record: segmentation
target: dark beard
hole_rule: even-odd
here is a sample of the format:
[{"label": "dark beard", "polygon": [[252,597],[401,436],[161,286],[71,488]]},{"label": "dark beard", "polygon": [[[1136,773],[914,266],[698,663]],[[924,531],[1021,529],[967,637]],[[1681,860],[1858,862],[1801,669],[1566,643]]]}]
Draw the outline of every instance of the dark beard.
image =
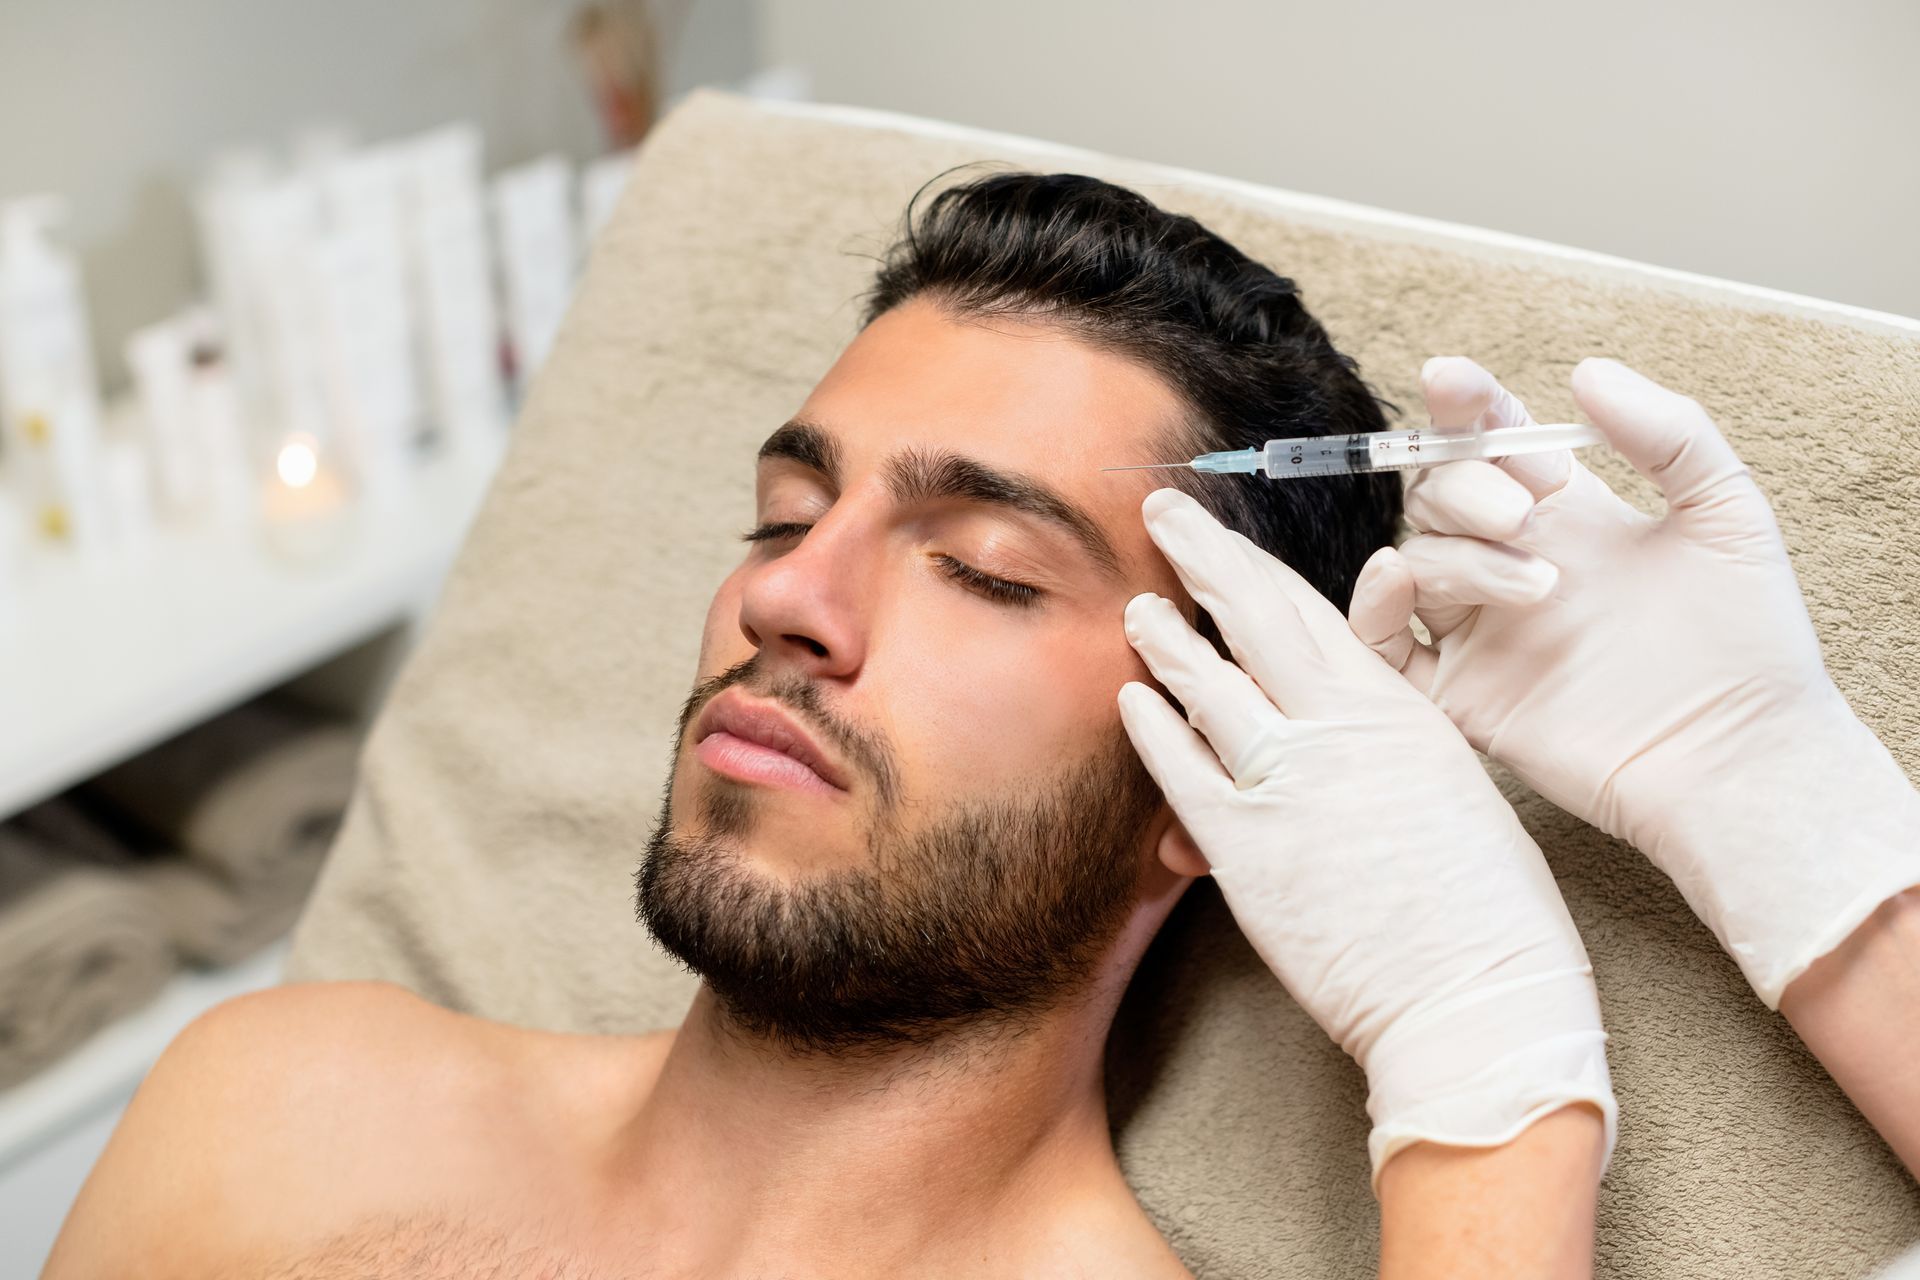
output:
[{"label": "dark beard", "polygon": [[[732,838],[751,828],[755,797],[743,783],[701,787],[705,832],[690,836],[674,831],[670,779],[636,884],[637,914],[659,944],[706,983],[731,1028],[791,1053],[846,1057],[935,1042],[963,1028],[1012,1028],[1084,991],[1136,901],[1141,837],[1163,799],[1118,721],[1098,750],[1022,794],[986,800],[962,800],[925,830],[903,835],[884,806],[869,829],[867,864],[782,884],[750,869]],[[750,663],[696,689],[682,715],[675,753],[693,712]],[[790,707],[809,702],[775,692],[775,699]],[[873,761],[875,744],[867,740],[858,756]],[[805,830],[769,834],[803,842]]]}]

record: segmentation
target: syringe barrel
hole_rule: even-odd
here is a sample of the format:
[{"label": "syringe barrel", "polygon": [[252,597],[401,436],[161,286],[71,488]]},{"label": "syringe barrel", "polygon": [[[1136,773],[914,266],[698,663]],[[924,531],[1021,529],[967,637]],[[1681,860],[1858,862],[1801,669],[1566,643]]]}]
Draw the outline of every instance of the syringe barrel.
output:
[{"label": "syringe barrel", "polygon": [[1336,436],[1288,438],[1267,441],[1262,454],[1264,473],[1270,478],[1350,474],[1392,470],[1473,458],[1485,458],[1581,447],[1603,442],[1596,428],[1575,424],[1531,424],[1488,429],[1447,429],[1427,428]]},{"label": "syringe barrel", "polygon": [[1263,451],[1263,469],[1268,479],[1339,475],[1376,469],[1370,464],[1369,449],[1370,434],[1361,433],[1344,436],[1303,437],[1275,439],[1266,442]]}]

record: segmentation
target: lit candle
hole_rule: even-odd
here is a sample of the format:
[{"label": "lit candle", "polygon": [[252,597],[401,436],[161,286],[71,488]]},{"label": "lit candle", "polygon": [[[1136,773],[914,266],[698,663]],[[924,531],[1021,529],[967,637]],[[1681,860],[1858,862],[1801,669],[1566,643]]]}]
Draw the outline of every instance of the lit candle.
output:
[{"label": "lit candle", "polygon": [[309,560],[336,550],[347,528],[350,501],[340,474],[316,439],[304,432],[289,434],[278,446],[262,497],[263,530],[272,549],[292,559]]}]

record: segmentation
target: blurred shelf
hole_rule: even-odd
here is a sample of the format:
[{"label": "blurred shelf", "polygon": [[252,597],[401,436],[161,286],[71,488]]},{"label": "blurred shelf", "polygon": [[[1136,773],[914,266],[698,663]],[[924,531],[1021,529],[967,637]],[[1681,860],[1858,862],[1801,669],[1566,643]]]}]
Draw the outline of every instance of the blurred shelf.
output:
[{"label": "blurred shelf", "polygon": [[105,1104],[121,1102],[136,1086],[178,1032],[202,1012],[231,997],[279,983],[289,945],[284,938],[229,969],[178,972],[152,1003],[104,1028],[77,1049],[37,1075],[0,1093],[0,1171],[26,1158]]},{"label": "blurred shelf", "polygon": [[17,811],[290,677],[428,607],[479,503],[499,459],[453,455],[424,460],[406,497],[384,508],[357,509],[346,545],[322,563],[298,563],[277,557],[258,528],[160,532],[145,553],[115,563],[59,565],[43,554],[24,577],[9,617],[0,617],[0,818]]}]

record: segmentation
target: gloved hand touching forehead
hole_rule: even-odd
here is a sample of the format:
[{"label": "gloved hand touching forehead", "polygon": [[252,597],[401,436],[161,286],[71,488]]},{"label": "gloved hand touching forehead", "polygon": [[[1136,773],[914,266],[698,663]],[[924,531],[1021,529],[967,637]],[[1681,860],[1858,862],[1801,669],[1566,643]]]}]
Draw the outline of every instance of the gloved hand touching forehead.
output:
[{"label": "gloved hand touching forehead", "polygon": [[1161,489],[1142,505],[1149,532],[1194,600],[1213,616],[1236,662],[1223,660],[1173,603],[1150,593],[1128,603],[1126,632],[1153,674],[1187,710],[1187,721],[1147,684],[1129,681],[1118,697],[1127,733],[1210,868],[1237,922],[1289,992],[1367,1072],[1374,1185],[1391,1156],[1418,1141],[1482,1148],[1508,1142],[1542,1116],[1578,1101],[1601,1110],[1611,1151],[1615,1110],[1604,1054],[1605,1037],[1585,951],[1540,852],[1461,735],[1438,709],[1355,637],[1341,613],[1295,572],[1173,489]]},{"label": "gloved hand touching forehead", "polygon": [[[1349,612],[1351,626],[1484,751],[1567,811],[1640,848],[1673,879],[1770,1007],[1778,1007],[1784,988],[1891,895],[1920,881],[1920,795],[1833,685],[1768,500],[1700,405],[1611,360],[1586,360],[1572,374],[1574,400],[1628,462],[1660,488],[1667,510],[1657,519],[1636,511],[1570,453],[1444,464],[1410,474],[1405,510],[1420,534],[1374,555],[1360,576]],[[1422,377],[1430,418],[1440,428],[1518,425],[1532,420],[1524,406],[1470,359],[1429,360]],[[1417,613],[1433,643],[1417,641],[1407,623]]]}]

